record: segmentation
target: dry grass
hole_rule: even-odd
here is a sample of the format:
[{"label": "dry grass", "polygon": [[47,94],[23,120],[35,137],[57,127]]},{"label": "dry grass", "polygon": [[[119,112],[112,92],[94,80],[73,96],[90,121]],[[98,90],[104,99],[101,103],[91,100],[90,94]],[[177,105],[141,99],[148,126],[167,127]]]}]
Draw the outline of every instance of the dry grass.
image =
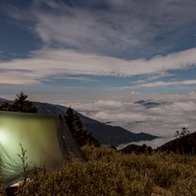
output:
[{"label": "dry grass", "polygon": [[73,160],[67,163],[63,167],[56,171],[49,171],[44,174],[40,173],[36,173],[30,178],[34,179],[19,189],[18,195],[38,195],[42,196],[63,195],[78,196],[76,195],[97,196],[131,196],[177,196],[181,195],[186,196],[191,196],[196,195],[196,157],[192,156],[171,154],[157,153],[151,155],[145,154],[138,155],[132,154],[124,154],[115,150],[107,148],[103,149],[86,146],[82,148],[89,160],[87,163],[81,162],[77,160]]}]

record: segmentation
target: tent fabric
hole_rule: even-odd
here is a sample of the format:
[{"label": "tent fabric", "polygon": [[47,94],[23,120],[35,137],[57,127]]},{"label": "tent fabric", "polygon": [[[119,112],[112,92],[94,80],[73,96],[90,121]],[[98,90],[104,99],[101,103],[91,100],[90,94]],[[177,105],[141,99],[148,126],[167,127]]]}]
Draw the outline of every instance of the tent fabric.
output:
[{"label": "tent fabric", "polygon": [[27,172],[31,172],[35,169],[35,165],[38,168],[43,168],[43,166],[47,169],[55,169],[63,165],[65,161],[69,159],[71,155],[77,157],[83,161],[87,160],[81,149],[80,149],[72,135],[68,129],[65,123],[62,119],[57,116],[53,115],[48,115],[34,114],[14,112],[0,112],[0,175],[6,185],[8,186],[22,179],[24,173],[24,169],[23,162],[21,158],[22,154],[22,149],[25,154],[22,158],[27,158],[24,162],[28,164],[27,168]]}]

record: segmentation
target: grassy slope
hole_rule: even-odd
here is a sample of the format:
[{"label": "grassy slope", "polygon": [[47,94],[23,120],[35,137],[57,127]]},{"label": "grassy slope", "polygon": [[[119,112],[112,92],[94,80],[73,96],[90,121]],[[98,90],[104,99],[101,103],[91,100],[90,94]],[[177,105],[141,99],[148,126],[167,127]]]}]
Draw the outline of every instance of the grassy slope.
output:
[{"label": "grassy slope", "polygon": [[35,179],[31,183],[27,183],[23,188],[21,187],[19,195],[41,195],[39,196],[50,195],[82,195],[97,196],[101,195],[114,196],[143,196],[154,195],[177,196],[182,195],[191,196],[196,195],[196,157],[192,156],[171,154],[168,155],[164,153],[156,153],[151,155],[145,154],[138,155],[132,154],[124,154],[113,149],[103,149],[86,146],[83,149],[89,160],[86,164],[77,160],[72,160],[74,161],[65,164],[65,166],[57,171],[49,171],[44,174],[38,173],[31,178]]}]

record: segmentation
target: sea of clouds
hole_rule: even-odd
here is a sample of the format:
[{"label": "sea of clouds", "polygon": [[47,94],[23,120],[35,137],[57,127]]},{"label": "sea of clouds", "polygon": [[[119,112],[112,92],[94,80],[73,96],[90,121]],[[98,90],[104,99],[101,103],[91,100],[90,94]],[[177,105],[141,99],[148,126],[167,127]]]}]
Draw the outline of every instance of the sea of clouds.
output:
[{"label": "sea of clouds", "polygon": [[[180,131],[184,126],[191,132],[196,132],[196,100],[192,99],[193,100],[184,100],[161,102],[163,101],[154,101],[160,104],[149,107],[135,102],[129,101],[102,100],[92,103],[85,103],[81,104],[79,103],[74,105],[75,109],[82,113],[84,115],[110,125],[116,126],[120,126],[131,132],[138,133],[142,132],[147,133],[161,137],[152,141],[141,141],[136,144],[146,144],[154,148],[155,148],[173,139],[176,131],[178,130]],[[122,145],[118,147],[120,148],[126,146],[127,144]]]}]

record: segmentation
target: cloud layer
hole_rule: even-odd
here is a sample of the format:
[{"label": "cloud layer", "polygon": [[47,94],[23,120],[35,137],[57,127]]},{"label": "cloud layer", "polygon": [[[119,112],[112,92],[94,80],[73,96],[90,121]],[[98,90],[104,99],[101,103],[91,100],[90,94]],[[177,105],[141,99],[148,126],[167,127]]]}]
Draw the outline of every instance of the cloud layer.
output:
[{"label": "cloud layer", "polygon": [[74,1],[69,3],[65,1],[43,0],[33,1],[31,5],[28,9],[16,9],[10,6],[6,10],[1,10],[20,22],[17,24],[21,26],[21,21],[25,24],[31,24],[29,30],[43,40],[43,46],[53,48],[61,48],[74,49],[85,52],[89,52],[107,56],[111,56],[126,59],[151,58],[156,55],[166,55],[174,51],[184,50],[190,47],[194,47],[192,40],[196,37],[194,30],[196,26],[195,10],[196,4],[193,0],[182,1],[170,0],[160,1],[162,0],[152,1],[148,2],[144,0],[138,1],[117,1],[105,0],[92,2],[88,0],[82,1]]},{"label": "cloud layer", "polygon": [[[37,36],[41,40],[42,48],[34,51],[29,51],[29,55],[24,59],[13,59],[9,62],[0,62],[1,75],[0,84],[17,84],[21,85],[38,84],[59,79],[88,81],[90,82],[99,80],[87,76],[110,76],[121,77],[144,76],[150,76],[141,83],[140,78],[135,78],[135,82],[129,83],[120,87],[147,88],[165,86],[193,85],[196,81],[185,76],[183,79],[178,80],[176,73],[171,74],[170,71],[185,70],[192,68],[195,70],[196,60],[195,54],[196,50],[192,44],[193,40],[196,35],[193,31],[196,21],[194,14],[196,3],[191,0],[185,1],[167,0],[163,2],[162,0],[148,2],[144,1],[113,1],[109,0],[93,1],[86,0],[81,2],[77,1],[72,2],[48,0],[32,1],[32,4],[26,9],[16,9],[10,5],[2,11],[14,19],[16,25],[24,24],[23,28],[28,29],[33,36]],[[165,77],[170,77],[170,80],[164,81]]]},{"label": "cloud layer", "polygon": [[[128,77],[136,75],[157,74],[162,75],[160,74],[165,73],[171,70],[181,70],[191,68],[196,65],[196,48],[176,53],[172,53],[166,56],[157,56],[149,60],[144,59],[132,60],[125,60],[112,57],[77,52],[73,50],[58,50],[44,49],[37,51],[32,52],[30,57],[26,59],[15,59],[11,61],[7,62],[0,62],[0,66],[2,71],[0,72],[1,78],[0,83],[17,84],[33,84],[40,83],[45,80],[51,80],[56,78],[54,77],[63,77],[66,75],[82,75],[105,76],[113,76]],[[178,83],[172,82],[168,83],[164,82],[155,82],[157,83],[145,84],[139,85],[148,87],[152,86],[171,85],[175,85]],[[182,85],[195,84],[195,80],[181,82]]]},{"label": "cloud layer", "polygon": [[[172,0],[160,1],[162,0],[148,2],[144,1],[124,1],[120,2],[107,0],[93,3],[89,1],[84,1],[83,4],[75,3],[71,7],[65,4],[53,1],[42,0],[34,5],[31,13],[36,22],[35,30],[39,37],[41,37],[47,46],[54,46],[72,48],[88,52],[98,53],[102,55],[107,55],[129,59],[145,57],[146,58],[150,58],[156,54],[168,54],[176,48],[181,47],[181,51],[186,43],[182,40],[188,41],[186,36],[196,36],[192,30],[196,23],[196,19],[194,16],[196,4],[194,1],[190,0],[187,2]],[[49,9],[44,9],[46,5]]]},{"label": "cloud layer", "polygon": [[[189,100],[184,100],[165,102],[160,102],[161,104],[150,108],[146,108],[145,106],[126,100],[128,101],[102,100],[92,103],[81,104],[79,103],[74,104],[74,107],[83,114],[90,117],[98,120],[105,123],[109,123],[111,125],[120,126],[132,132],[138,133],[143,132],[152,134],[163,137],[163,138],[156,140],[152,142],[141,142],[139,144],[146,143],[154,147],[156,147],[170,140],[174,139],[175,132],[182,129],[184,127],[188,128],[191,132],[195,132],[196,122],[196,102],[194,98]],[[191,94],[189,98],[192,98]]]}]

